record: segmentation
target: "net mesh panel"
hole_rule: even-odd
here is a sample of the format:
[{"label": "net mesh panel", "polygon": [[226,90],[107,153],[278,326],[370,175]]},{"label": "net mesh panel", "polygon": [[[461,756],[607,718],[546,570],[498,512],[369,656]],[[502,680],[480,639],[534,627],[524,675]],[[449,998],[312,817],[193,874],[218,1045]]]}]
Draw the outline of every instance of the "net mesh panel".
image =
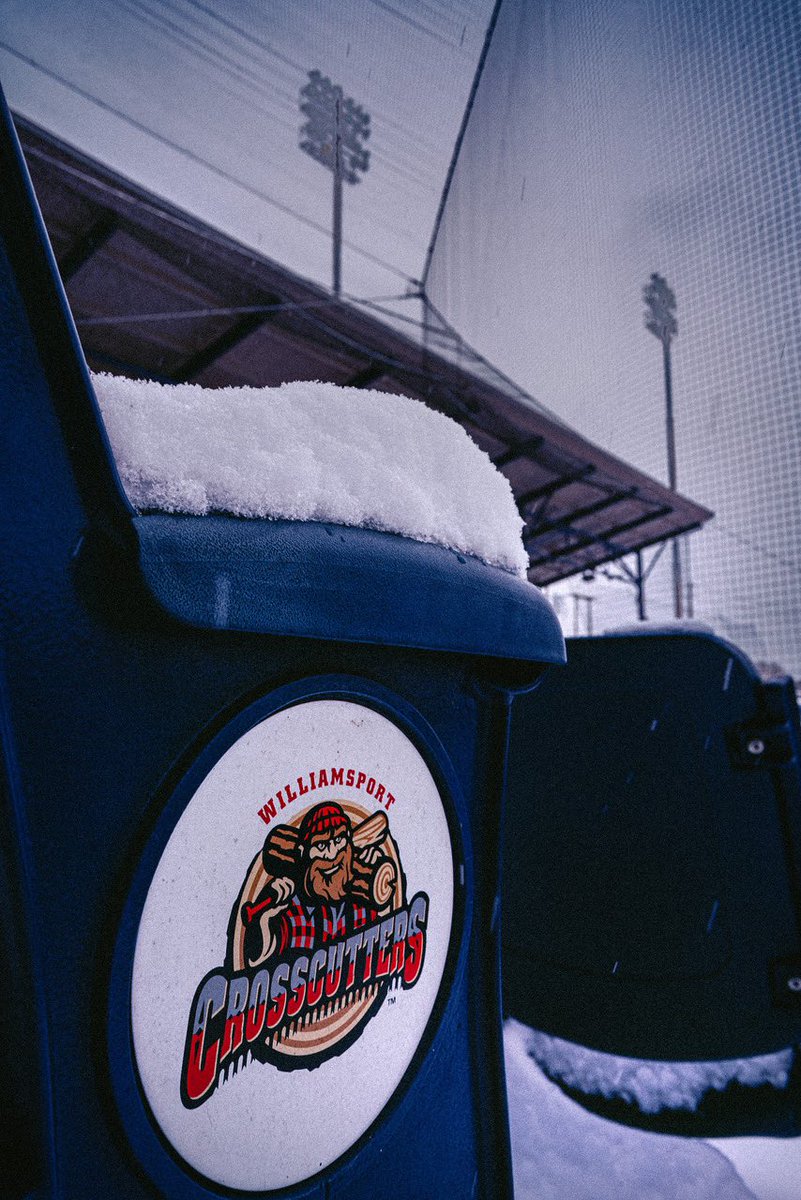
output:
[{"label": "net mesh panel", "polygon": [[[582,433],[657,477],[666,478],[662,346],[643,326],[642,288],[653,271],[664,275],[676,293],[679,331],[672,347],[679,489],[715,510],[717,519],[691,540],[694,612],[759,659],[801,676],[801,364],[798,327],[801,293],[801,6],[789,0],[714,0],[710,3],[606,0],[504,0],[432,257],[427,287],[433,301],[466,339]],[[564,622],[573,633],[576,592],[595,596],[592,606],[579,602],[578,632],[587,632],[587,607],[592,607],[594,629],[636,616],[634,591],[620,583],[601,580],[593,585],[562,584]],[[647,585],[648,617],[671,616],[670,555],[665,553]]]}]

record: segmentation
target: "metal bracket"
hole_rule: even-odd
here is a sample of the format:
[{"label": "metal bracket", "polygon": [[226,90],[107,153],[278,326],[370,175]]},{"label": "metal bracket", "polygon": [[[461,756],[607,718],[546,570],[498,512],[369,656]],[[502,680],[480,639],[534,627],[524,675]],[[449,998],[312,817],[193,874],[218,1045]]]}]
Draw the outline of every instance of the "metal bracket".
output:
[{"label": "metal bracket", "polygon": [[726,734],[732,765],[739,768],[753,769],[759,767],[771,767],[791,762],[793,758],[793,747],[790,730],[788,724],[770,724],[763,722],[746,722],[731,727]]},{"label": "metal bracket", "polygon": [[796,957],[774,961],[772,965],[772,987],[774,1002],[779,1006],[801,1012],[801,957]]}]

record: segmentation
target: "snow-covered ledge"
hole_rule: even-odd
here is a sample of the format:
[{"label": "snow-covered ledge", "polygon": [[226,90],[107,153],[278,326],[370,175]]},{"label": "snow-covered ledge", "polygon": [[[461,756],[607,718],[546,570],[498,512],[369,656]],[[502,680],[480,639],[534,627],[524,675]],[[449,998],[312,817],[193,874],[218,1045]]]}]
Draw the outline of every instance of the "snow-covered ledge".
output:
[{"label": "snow-covered ledge", "polygon": [[625,1058],[587,1048],[535,1030],[528,1030],[527,1035],[527,1051],[549,1076],[584,1094],[622,1099],[635,1104],[645,1113],[656,1113],[665,1110],[695,1110],[709,1090],[724,1090],[733,1082],[748,1086],[770,1085],[778,1090],[787,1086],[793,1061],[793,1049],[752,1057],[716,1061],[674,1062]]},{"label": "snow-covered ledge", "polygon": [[230,387],[212,390],[191,384],[168,385],[102,374],[92,378],[125,492],[136,510],[202,515],[210,513],[333,523],[396,533],[417,541],[437,544],[474,557],[523,578],[529,563],[521,539],[522,523],[508,481],[455,421],[408,397],[317,382],[288,383],[276,388]]}]

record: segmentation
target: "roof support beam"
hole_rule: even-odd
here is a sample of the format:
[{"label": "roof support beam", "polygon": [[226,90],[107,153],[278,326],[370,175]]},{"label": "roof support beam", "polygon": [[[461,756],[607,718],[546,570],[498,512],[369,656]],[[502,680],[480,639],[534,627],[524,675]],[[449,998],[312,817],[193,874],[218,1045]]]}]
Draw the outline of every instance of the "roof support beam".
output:
[{"label": "roof support beam", "polygon": [[637,489],[626,489],[628,490],[615,492],[594,503],[572,511],[564,516],[554,518],[550,521],[539,524],[531,524],[530,529],[526,531],[525,539],[536,537],[565,526],[565,522],[572,523],[579,519],[594,515],[627,500],[637,499]]},{"label": "roof support beam", "polygon": [[580,482],[588,478],[596,472],[597,468],[590,463],[580,469],[568,475],[558,477],[547,484],[523,494],[517,498],[517,505],[521,511],[530,504],[538,500],[551,496],[574,483]]},{"label": "roof support beam", "polygon": [[[672,506],[663,504],[655,507],[652,512],[646,513],[639,517],[618,525],[607,531],[606,536],[615,536],[670,514],[673,510]],[[670,537],[677,536],[677,534],[671,534]]]},{"label": "roof support beam", "polygon": [[[176,382],[188,382],[200,374],[224,354],[228,352],[267,321],[270,317],[264,313],[252,313],[244,316],[234,323],[228,330],[185,360],[173,375]],[[266,301],[258,300],[257,304],[271,304],[278,303],[276,297]]]},{"label": "roof support beam", "polygon": [[84,350],[87,361],[92,370],[107,369],[114,373],[119,373],[134,378],[148,379],[165,384],[175,383],[174,377],[149,368],[145,369],[140,363],[132,362],[112,355],[98,349],[89,344],[84,343]]},{"label": "roof support beam", "polygon": [[372,362],[345,382],[345,386],[360,388],[367,388],[387,372],[387,368],[385,364]]},{"label": "roof support beam", "polygon": [[602,546],[609,552],[609,556],[614,559],[632,551],[635,547],[622,547],[612,541],[613,537],[666,515],[673,511],[669,505],[660,507],[633,520],[621,524],[606,531],[602,534],[593,534],[572,528],[568,523],[563,526],[563,530],[567,536],[574,536],[577,540],[570,545],[551,552],[531,562],[530,569],[553,560],[577,553],[595,544]]},{"label": "roof support beam", "polygon": [[114,213],[104,212],[102,216],[92,224],[88,230],[81,235],[65,253],[58,265],[62,281],[65,285],[109,239],[118,227],[118,220]]},{"label": "roof support beam", "polygon": [[512,445],[508,449],[492,459],[495,466],[499,469],[520,458],[527,457],[536,457],[536,452],[543,446],[545,439],[541,436],[535,436],[521,443]]}]

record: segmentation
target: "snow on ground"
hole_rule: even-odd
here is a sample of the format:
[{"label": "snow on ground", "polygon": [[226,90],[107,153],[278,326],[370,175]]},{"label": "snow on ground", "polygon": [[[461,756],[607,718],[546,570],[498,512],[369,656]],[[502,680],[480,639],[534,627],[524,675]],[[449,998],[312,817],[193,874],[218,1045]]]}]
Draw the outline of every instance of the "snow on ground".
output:
[{"label": "snow on ground", "polygon": [[505,1022],[504,1038],[516,1200],[753,1200],[753,1196],[728,1160],[707,1142],[644,1132],[618,1125],[586,1111],[565,1096],[544,1074],[530,1054],[532,1030],[513,1020]]},{"label": "snow on ground", "polygon": [[756,1057],[704,1062],[668,1062],[619,1057],[587,1048],[531,1029],[528,1044],[529,1053],[552,1076],[585,1094],[619,1098],[636,1103],[645,1113],[656,1113],[665,1108],[694,1110],[706,1092],[713,1089],[724,1090],[733,1080],[750,1087],[768,1083],[779,1089],[787,1085],[793,1060],[793,1049]]},{"label": "snow on ground", "polygon": [[739,1137],[715,1139],[711,1141],[733,1164],[753,1193],[760,1200],[798,1200],[801,1195],[801,1138]]},{"label": "snow on ground", "polygon": [[192,514],[223,512],[244,516],[333,522],[388,531],[462,552],[523,577],[529,562],[521,541],[522,524],[509,483],[456,422],[407,397],[326,383],[294,382],[275,388],[230,387],[213,390],[190,384],[169,385],[102,374],[92,378],[124,488],[134,508]]}]

